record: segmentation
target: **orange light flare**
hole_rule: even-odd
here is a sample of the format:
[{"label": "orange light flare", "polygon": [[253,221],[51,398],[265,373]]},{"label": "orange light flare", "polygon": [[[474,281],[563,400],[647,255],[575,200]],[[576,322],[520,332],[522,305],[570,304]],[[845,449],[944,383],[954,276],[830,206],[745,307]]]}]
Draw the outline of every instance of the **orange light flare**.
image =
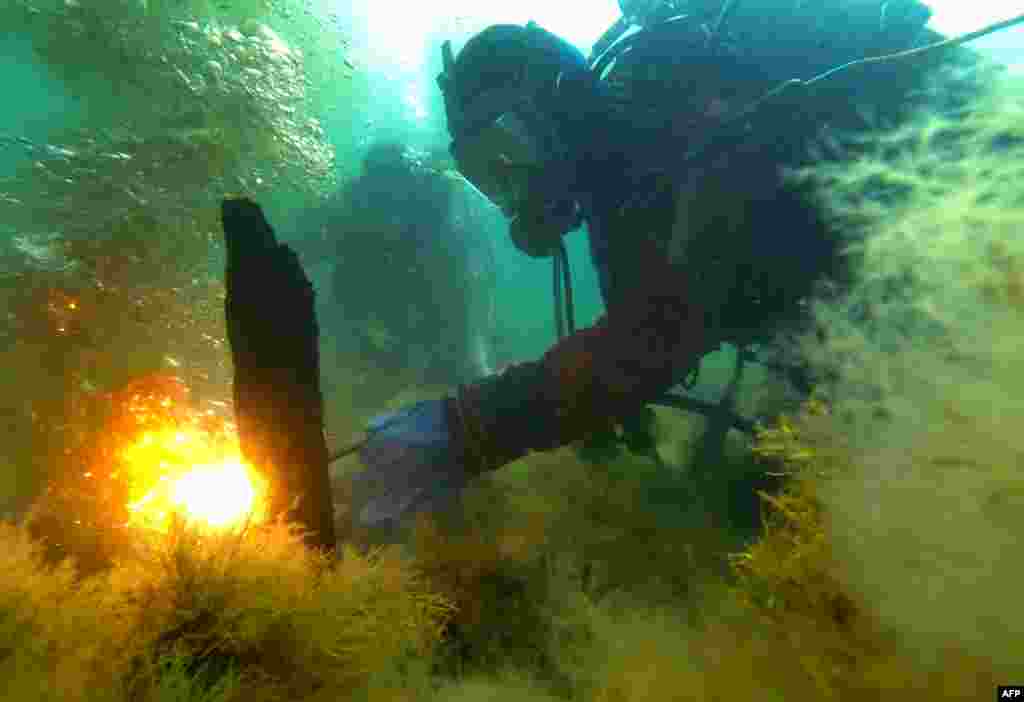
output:
[{"label": "orange light flare", "polygon": [[176,517],[194,526],[220,531],[231,531],[266,519],[268,485],[265,479],[244,462],[238,443],[236,430],[231,422],[194,408],[187,401],[187,390],[178,378],[154,374],[141,382],[133,383],[119,393],[119,417],[110,428],[115,427],[112,478],[124,480],[128,489],[126,505],[129,517],[126,525],[166,533]]},{"label": "orange light flare", "polygon": [[122,451],[121,464],[129,484],[128,525],[166,532],[175,514],[189,523],[218,530],[230,530],[265,519],[266,504],[266,481],[242,461],[236,442],[209,433],[196,427],[172,426],[148,432]]},{"label": "orange light flare", "polygon": [[80,315],[81,311],[81,304],[79,300],[72,292],[61,289],[54,288],[47,290],[46,314],[49,319],[52,329],[57,335],[68,335],[77,330],[81,325]]}]

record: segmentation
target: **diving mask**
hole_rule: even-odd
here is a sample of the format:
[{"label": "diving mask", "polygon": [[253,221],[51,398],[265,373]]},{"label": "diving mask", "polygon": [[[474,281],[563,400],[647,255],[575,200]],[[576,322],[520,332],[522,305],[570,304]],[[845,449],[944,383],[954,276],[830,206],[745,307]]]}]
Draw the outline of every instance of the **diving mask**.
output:
[{"label": "diving mask", "polygon": [[579,226],[581,220],[577,202],[567,195],[567,181],[561,161],[546,158],[540,140],[533,136],[522,118],[514,113],[504,113],[472,137],[454,142],[452,150],[461,174],[503,212],[510,221],[510,233],[516,247],[533,257],[547,256],[555,252],[562,236]]},{"label": "diving mask", "polygon": [[470,137],[457,140],[452,145],[452,152],[459,170],[464,177],[508,216],[513,217],[521,208],[525,199],[531,175],[542,170],[544,161],[538,140],[532,137],[522,120],[515,113],[505,113]]},{"label": "diving mask", "polygon": [[549,255],[556,250],[561,237],[579,225],[580,219],[577,204],[567,195],[569,179],[566,170],[560,142],[544,119],[528,105],[523,105],[523,110],[501,112],[496,118],[477,121],[477,128],[463,132],[451,145],[451,151],[462,176],[500,209],[510,221],[510,229],[513,241],[519,250],[536,257]]}]

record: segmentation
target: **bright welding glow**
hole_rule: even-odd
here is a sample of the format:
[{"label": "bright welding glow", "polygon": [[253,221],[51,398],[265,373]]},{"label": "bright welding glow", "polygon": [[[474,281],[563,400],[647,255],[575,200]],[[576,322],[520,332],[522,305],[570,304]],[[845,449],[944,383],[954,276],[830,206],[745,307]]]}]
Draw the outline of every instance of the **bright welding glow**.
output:
[{"label": "bright welding glow", "polygon": [[217,529],[231,529],[262,520],[265,513],[266,481],[243,463],[234,442],[194,428],[170,425],[156,431],[146,432],[122,452],[122,462],[131,477],[132,497],[127,506],[131,514],[129,525],[166,532],[174,514],[189,522]]},{"label": "bright welding glow", "polygon": [[245,520],[252,514],[256,498],[255,490],[245,467],[239,461],[230,461],[219,465],[197,467],[176,481],[172,489],[172,499],[189,517],[200,520],[214,527],[226,527]]}]

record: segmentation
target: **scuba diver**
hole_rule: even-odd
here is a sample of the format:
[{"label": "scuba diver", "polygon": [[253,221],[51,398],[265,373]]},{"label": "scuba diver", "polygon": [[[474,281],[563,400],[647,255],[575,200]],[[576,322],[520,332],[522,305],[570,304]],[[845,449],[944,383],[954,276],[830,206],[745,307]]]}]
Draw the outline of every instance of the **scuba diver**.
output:
[{"label": "scuba diver", "polygon": [[[429,154],[420,153],[396,141],[381,141],[368,148],[361,172],[312,216],[318,221],[305,223],[305,229],[321,232],[321,249],[332,262],[330,322],[347,351],[398,383],[451,386],[476,379],[490,371],[493,271],[488,242],[470,228],[481,224],[471,200],[483,200],[432,162]],[[388,294],[372,294],[385,276],[391,281]]]},{"label": "scuba diver", "polygon": [[573,328],[538,360],[521,363],[459,388],[441,400],[428,401],[372,420],[359,452],[366,469],[353,479],[372,495],[358,513],[362,525],[397,525],[414,513],[442,509],[475,476],[497,469],[533,451],[549,450],[623,426],[697,371],[701,358],[727,343],[744,350],[771,343],[780,330],[808,319],[806,301],[826,281],[842,281],[847,272],[844,243],[807,186],[785,173],[823,158],[848,159],[857,140],[843,144],[835,135],[876,128],[880,118],[897,119],[912,109],[912,97],[939,60],[866,62],[862,59],[910,52],[943,38],[924,27],[932,13],[916,0],[847,0],[816,8],[817,3],[782,3],[779,15],[765,16],[764,2],[686,2],[687,15],[670,2],[623,3],[624,17],[597,45],[589,60],[571,45],[534,24],[490,26],[471,38],[455,58],[446,42],[439,84],[444,96],[452,154],[463,177],[504,211],[514,243],[528,255],[564,258],[563,236],[585,223],[606,313],[587,329]]}]

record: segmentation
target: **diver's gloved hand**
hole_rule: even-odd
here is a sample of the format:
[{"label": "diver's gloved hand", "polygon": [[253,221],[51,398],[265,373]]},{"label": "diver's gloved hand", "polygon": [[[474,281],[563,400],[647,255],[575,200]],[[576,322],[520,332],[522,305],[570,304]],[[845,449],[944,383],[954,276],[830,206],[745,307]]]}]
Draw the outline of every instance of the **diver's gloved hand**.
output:
[{"label": "diver's gloved hand", "polygon": [[557,437],[557,405],[547,394],[552,386],[551,375],[543,363],[524,363],[508,367],[502,372],[459,387],[453,395],[442,400],[422,402],[398,412],[375,418],[368,427],[368,440],[359,452],[367,469],[354,478],[355,500],[363,505],[357,516],[363,526],[396,526],[408,517],[420,511],[439,511],[453,502],[468,482],[482,473],[495,470],[524,455],[531,449],[546,450],[561,444]]},{"label": "diver's gloved hand", "polygon": [[409,516],[422,511],[436,511],[444,508],[457,498],[472,475],[465,470],[464,462],[448,428],[448,402],[443,400],[423,401],[403,410],[374,418],[367,427],[368,439],[359,452],[366,469],[352,480],[357,494],[365,489],[365,501],[358,515],[358,522],[364,526],[396,526]]}]

